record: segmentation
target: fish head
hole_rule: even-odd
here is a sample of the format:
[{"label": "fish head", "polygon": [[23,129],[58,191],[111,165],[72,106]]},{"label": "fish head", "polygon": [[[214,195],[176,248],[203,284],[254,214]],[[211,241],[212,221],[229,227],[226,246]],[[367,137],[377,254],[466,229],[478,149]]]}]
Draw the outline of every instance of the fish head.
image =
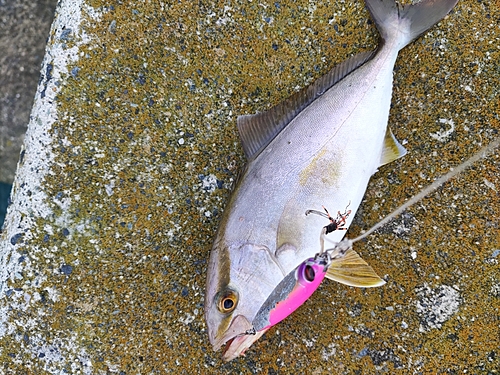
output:
[{"label": "fish head", "polygon": [[234,243],[228,244],[221,241],[216,241],[211,252],[207,274],[207,280],[204,309],[210,343],[216,352],[226,343],[223,359],[230,360],[244,353],[266,330],[255,332],[253,325],[253,321],[257,313],[275,288],[284,277],[283,271],[277,263],[273,253],[266,246],[249,243]]}]

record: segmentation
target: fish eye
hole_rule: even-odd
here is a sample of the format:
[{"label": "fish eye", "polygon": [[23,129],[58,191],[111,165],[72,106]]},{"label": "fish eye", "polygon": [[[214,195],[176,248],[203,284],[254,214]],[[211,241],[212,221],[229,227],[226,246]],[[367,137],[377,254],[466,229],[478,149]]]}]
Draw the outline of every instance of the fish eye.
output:
[{"label": "fish eye", "polygon": [[227,290],[222,291],[217,298],[218,299],[218,303],[217,304],[218,308],[221,313],[227,314],[231,312],[235,309],[238,302],[238,296],[236,292],[230,289],[225,289]]},{"label": "fish eye", "polygon": [[315,277],[315,272],[312,266],[308,265],[306,265],[306,267],[304,269],[304,277],[306,280],[310,282],[314,281]]},{"label": "fish eye", "polygon": [[225,310],[229,310],[233,308],[234,304],[234,302],[232,298],[225,298],[222,302],[223,309]]}]

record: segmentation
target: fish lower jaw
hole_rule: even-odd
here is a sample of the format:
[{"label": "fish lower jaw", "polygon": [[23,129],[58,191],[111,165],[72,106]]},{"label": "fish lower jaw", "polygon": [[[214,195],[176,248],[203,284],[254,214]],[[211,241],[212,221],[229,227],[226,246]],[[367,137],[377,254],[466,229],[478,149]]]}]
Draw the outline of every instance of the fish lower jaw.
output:
[{"label": "fish lower jaw", "polygon": [[225,361],[230,361],[240,356],[243,356],[248,348],[264,334],[268,329],[263,329],[265,330],[259,331],[252,335],[247,335],[237,336],[232,338],[227,341],[223,352],[222,359]]}]

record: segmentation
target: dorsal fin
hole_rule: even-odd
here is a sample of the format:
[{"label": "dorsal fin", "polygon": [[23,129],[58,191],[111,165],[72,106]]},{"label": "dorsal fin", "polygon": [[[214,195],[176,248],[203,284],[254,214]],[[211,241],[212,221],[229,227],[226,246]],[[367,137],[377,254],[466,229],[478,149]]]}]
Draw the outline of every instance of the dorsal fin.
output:
[{"label": "dorsal fin", "polygon": [[266,111],[252,115],[247,115],[239,116],[237,120],[237,125],[245,155],[249,160],[255,158],[299,113],[316,99],[350,73],[370,59],[376,51],[370,51],[361,53],[347,59],[333,68],[327,73],[310,85],[293,94],[292,96]]}]

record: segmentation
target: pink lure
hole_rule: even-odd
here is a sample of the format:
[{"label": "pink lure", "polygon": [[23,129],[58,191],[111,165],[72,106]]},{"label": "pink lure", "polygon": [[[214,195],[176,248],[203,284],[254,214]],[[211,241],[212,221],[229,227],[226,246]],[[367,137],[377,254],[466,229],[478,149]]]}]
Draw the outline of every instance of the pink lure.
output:
[{"label": "pink lure", "polygon": [[254,330],[258,332],[267,329],[281,321],[291,314],[310,297],[319,286],[324,278],[328,267],[326,260],[322,257],[316,257],[307,259],[285,277],[277,286],[257,313],[253,321]]}]

